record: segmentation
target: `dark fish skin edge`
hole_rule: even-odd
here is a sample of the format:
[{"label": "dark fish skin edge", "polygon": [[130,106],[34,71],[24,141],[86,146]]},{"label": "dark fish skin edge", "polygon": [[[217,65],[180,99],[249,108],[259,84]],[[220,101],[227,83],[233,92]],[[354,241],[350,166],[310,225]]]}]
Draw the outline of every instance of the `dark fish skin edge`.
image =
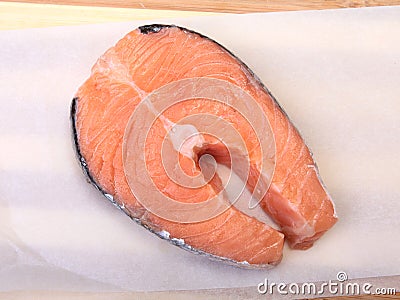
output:
[{"label": "dark fish skin edge", "polygon": [[[241,262],[224,257],[214,255],[198,249],[194,248],[178,239],[167,237],[154,230],[148,225],[141,221],[141,219],[135,217],[126,209],[118,204],[110,194],[103,190],[99,183],[96,182],[89,169],[85,159],[81,153],[78,138],[78,134],[76,126],[76,118],[78,97],[73,97],[70,108],[70,116],[72,136],[72,140],[76,156],[82,169],[90,184],[91,184],[119,209],[123,211],[128,217],[160,238],[166,240],[172,244],[180,248],[195,254],[203,256],[215,261],[221,261],[227,264],[244,269],[269,269],[278,264],[280,261],[270,264],[250,264],[245,262]],[[269,95],[288,119],[289,119],[285,112],[268,89],[247,65],[240,59],[222,45],[208,37],[194,31],[175,25],[157,24],[138,26],[140,33],[145,34],[157,33],[163,28],[169,28],[173,27],[178,28],[183,31],[195,34],[212,42],[218,45],[236,59],[256,80]]]}]

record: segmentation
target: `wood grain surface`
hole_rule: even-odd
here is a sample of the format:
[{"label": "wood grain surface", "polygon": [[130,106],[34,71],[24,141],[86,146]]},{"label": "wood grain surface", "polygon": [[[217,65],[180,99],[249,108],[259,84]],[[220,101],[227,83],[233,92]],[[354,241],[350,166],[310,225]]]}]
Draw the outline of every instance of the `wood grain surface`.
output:
[{"label": "wood grain surface", "polygon": [[169,10],[158,10],[108,7],[84,6],[63,5],[41,4],[7,2],[0,2],[0,30],[4,30],[30,28],[35,28],[57,26],[63,26],[115,22],[125,22],[135,20],[145,20],[171,18],[187,17],[205,15],[216,15],[219,13],[187,11]]},{"label": "wood grain surface", "polygon": [[[301,10],[320,9],[341,8],[395,5],[400,5],[400,0],[303,0],[276,0],[272,1],[262,0],[199,0],[195,1],[179,0],[117,0],[113,1],[99,0],[33,0],[23,1],[24,2],[38,3],[67,4],[77,5],[100,6],[125,7],[134,8],[161,9],[177,10],[200,11],[225,12],[243,13],[250,12],[285,11],[294,10]],[[17,2],[22,2],[17,0],[11,0]]]}]

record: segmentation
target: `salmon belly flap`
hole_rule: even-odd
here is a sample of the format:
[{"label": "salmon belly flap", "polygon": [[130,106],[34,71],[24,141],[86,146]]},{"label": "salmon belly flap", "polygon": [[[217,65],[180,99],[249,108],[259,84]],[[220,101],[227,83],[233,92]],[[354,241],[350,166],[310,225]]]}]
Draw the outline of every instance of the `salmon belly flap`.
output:
[{"label": "salmon belly flap", "polygon": [[[101,56],[93,67],[90,76],[76,93],[71,114],[76,148],[82,166],[93,183],[131,217],[152,231],[186,249],[240,266],[266,267],[280,263],[285,238],[294,249],[308,249],[325,232],[334,225],[337,220],[333,204],[319,177],[318,171],[309,150],[296,129],[268,91],[244,63],[219,44],[200,34],[180,27],[167,25],[147,25],[132,31]],[[162,90],[178,95],[185,89],[184,85],[178,88],[173,84],[181,82],[185,85],[193,80],[196,86],[204,85],[207,93],[215,93],[224,100],[221,90],[208,86],[208,82],[223,83],[233,87],[231,94],[243,93],[254,100],[264,115],[273,135],[274,165],[265,173],[265,153],[260,147],[256,127],[234,106],[211,100],[206,96],[180,101],[160,112],[149,99]],[[215,170],[215,162],[228,166],[241,176],[250,192],[258,191],[258,182],[267,190],[259,199],[261,208],[281,227],[279,231],[239,210],[230,203],[222,182]],[[181,212],[186,221],[163,216],[169,208],[154,198],[142,202],[141,195],[146,198],[155,188],[159,199],[172,198],[178,206],[193,207],[188,213],[183,209],[172,210]],[[201,132],[200,127],[215,128],[215,132],[233,132],[222,138]],[[186,186],[175,179],[185,177],[194,178],[188,184],[199,183],[199,186]],[[208,217],[201,216],[203,202],[208,204],[207,211],[216,212]],[[154,122],[148,127],[144,122],[154,114]],[[193,116],[195,121],[178,123]],[[143,145],[143,151],[136,149],[136,145]],[[248,172],[241,171],[247,162]],[[133,190],[132,183],[140,189]]]}]

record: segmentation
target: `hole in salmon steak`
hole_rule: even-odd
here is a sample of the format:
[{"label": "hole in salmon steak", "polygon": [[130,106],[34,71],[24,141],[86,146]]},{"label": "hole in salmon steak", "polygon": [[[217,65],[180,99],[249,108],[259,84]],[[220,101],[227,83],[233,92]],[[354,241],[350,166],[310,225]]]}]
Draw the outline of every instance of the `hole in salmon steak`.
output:
[{"label": "hole in salmon steak", "polygon": [[[227,200],[235,207],[249,216],[254,217],[260,221],[267,224],[278,230],[278,226],[273,221],[258,204],[257,193],[253,196],[253,191],[249,185],[243,180],[242,170],[237,166],[236,170],[231,170],[231,160],[234,159],[243,163],[247,163],[243,159],[242,155],[237,155],[232,157],[226,145],[216,138],[210,136],[209,139],[214,141],[194,149],[196,165],[207,179],[209,175],[203,171],[208,172],[207,168],[211,168],[214,174],[213,178],[208,183],[213,187],[216,193],[224,192]],[[232,181],[232,184],[228,185],[228,181]],[[250,182],[254,182],[255,180],[251,178]],[[202,166],[203,159],[205,166]],[[232,152],[237,154],[237,150]]]}]

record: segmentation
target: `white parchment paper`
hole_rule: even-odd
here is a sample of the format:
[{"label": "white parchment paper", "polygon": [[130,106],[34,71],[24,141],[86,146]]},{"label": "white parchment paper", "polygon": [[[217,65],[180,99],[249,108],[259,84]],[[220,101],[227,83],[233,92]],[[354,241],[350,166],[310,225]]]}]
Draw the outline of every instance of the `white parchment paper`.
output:
[{"label": "white parchment paper", "polygon": [[311,250],[295,251],[285,248],[283,262],[274,269],[267,271],[242,270],[193,255],[162,241],[134,223],[86,182],[75,158],[70,137],[69,106],[75,91],[87,77],[97,57],[129,31],[146,22],[51,28],[0,32],[0,291],[35,289],[40,290],[103,291],[145,291],[249,286],[256,285],[266,277],[272,282],[303,282],[334,279],[338,271],[346,271],[350,278],[400,274],[400,7],[219,16],[163,21],[187,27],[209,36],[227,47],[248,64],[269,88],[303,135],[313,152],[323,178],[336,204],[339,221]]}]

